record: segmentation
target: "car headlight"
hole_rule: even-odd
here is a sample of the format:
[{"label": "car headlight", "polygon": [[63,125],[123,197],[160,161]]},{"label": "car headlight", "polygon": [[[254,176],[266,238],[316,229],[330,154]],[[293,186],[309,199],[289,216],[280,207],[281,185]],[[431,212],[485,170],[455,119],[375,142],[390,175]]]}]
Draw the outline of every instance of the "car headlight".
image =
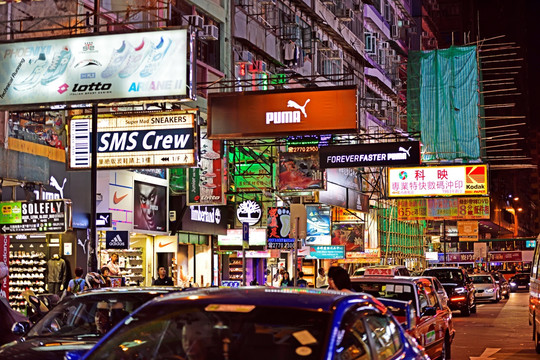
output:
[{"label": "car headlight", "polygon": [[496,290],[493,288],[489,288],[484,291],[487,293],[492,293]]},{"label": "car headlight", "polygon": [[453,290],[458,294],[466,293],[466,289],[463,287],[457,287]]},{"label": "car headlight", "polygon": [[515,287],[517,284],[514,282],[510,282],[510,286]]}]

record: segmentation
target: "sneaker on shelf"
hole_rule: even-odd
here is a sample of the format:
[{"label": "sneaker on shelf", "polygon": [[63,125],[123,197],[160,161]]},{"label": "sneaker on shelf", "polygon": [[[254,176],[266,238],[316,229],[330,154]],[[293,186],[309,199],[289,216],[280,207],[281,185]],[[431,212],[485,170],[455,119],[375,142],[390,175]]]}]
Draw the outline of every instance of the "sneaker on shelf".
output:
[{"label": "sneaker on shelf", "polygon": [[[55,54],[51,63],[47,69],[41,80],[41,85],[46,85],[62,76],[66,70],[72,58],[72,54],[69,48],[66,46],[59,51]],[[35,256],[38,257],[37,253]]]},{"label": "sneaker on shelf", "polygon": [[107,78],[111,77],[115,75],[125,67],[128,61],[131,54],[134,50],[133,46],[129,42],[123,41],[122,46],[118,49],[114,51],[108,64],[104,71],[100,74],[102,78]]},{"label": "sneaker on shelf", "polygon": [[31,89],[35,87],[40,81],[42,76],[49,66],[44,53],[40,53],[39,57],[37,59],[28,61],[32,70],[28,76],[21,81],[14,84],[13,86],[15,90],[20,91],[26,91]]},{"label": "sneaker on shelf", "polygon": [[211,172],[207,170],[204,170],[202,171],[200,176],[202,177],[211,178],[215,178],[217,175],[213,172]]},{"label": "sneaker on shelf", "polygon": [[147,77],[153,74],[156,69],[158,68],[166,54],[172,43],[172,39],[165,39],[162,37],[158,45],[153,48],[152,51],[148,57],[146,62],[143,68],[140,73],[140,77]]},{"label": "sneaker on shelf", "polygon": [[201,184],[201,186],[202,186],[209,189],[214,189],[218,186],[217,185],[211,182],[205,181],[204,180]]},{"label": "sneaker on shelf", "polygon": [[153,52],[153,43],[147,39],[143,39],[142,43],[130,54],[126,64],[124,68],[118,74],[120,78],[126,78],[130,76],[138,70],[141,65],[145,60],[149,54]]},{"label": "sneaker on shelf", "polygon": [[213,149],[206,148],[206,146],[203,146],[203,149],[201,149],[201,156],[203,159],[212,160],[216,160],[221,158],[221,155],[218,153],[212,150]]}]

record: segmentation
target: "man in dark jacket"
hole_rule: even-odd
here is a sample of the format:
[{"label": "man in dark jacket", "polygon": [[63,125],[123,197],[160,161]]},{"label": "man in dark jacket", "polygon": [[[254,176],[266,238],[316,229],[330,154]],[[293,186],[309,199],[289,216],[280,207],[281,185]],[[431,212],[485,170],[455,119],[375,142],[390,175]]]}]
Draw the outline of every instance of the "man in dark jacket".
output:
[{"label": "man in dark jacket", "polygon": [[174,283],[171,277],[168,277],[167,274],[165,267],[161,266],[158,269],[159,278],[158,276],[158,278],[154,280],[153,285],[168,286],[174,286]]}]

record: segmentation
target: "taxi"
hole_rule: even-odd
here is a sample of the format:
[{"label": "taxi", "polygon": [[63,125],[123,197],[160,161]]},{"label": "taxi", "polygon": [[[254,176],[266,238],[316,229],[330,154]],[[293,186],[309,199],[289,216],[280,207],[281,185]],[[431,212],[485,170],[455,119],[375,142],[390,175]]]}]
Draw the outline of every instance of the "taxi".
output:
[{"label": "taxi", "polygon": [[409,276],[411,275],[409,271],[405,266],[401,265],[376,265],[372,266],[369,266],[364,269],[363,275],[366,276]]},{"label": "taxi", "polygon": [[[414,319],[415,325],[407,327],[408,333],[413,336],[424,349],[431,359],[451,359],[451,347],[455,334],[452,318],[452,313],[434,285],[432,278],[424,277],[382,276],[364,276],[358,277],[351,277],[351,286],[356,291],[369,294],[381,300],[388,299],[409,302],[415,313]],[[405,323],[407,319],[402,314],[398,312],[394,314],[401,323]]]}]

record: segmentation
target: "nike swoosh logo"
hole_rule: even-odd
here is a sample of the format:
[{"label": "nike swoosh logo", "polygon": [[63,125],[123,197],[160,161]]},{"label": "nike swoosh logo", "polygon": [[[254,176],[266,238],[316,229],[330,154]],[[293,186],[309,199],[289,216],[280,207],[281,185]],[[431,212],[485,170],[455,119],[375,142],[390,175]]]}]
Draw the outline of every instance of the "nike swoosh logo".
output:
[{"label": "nike swoosh logo", "polygon": [[122,195],[124,196],[117,197],[117,192],[115,191],[113,198],[113,200],[114,204],[118,204],[121,201],[126,197],[127,197],[128,194]]},{"label": "nike swoosh logo", "polygon": [[173,243],[174,242],[170,242],[166,244],[158,243],[158,246],[161,248],[165,247]]}]

